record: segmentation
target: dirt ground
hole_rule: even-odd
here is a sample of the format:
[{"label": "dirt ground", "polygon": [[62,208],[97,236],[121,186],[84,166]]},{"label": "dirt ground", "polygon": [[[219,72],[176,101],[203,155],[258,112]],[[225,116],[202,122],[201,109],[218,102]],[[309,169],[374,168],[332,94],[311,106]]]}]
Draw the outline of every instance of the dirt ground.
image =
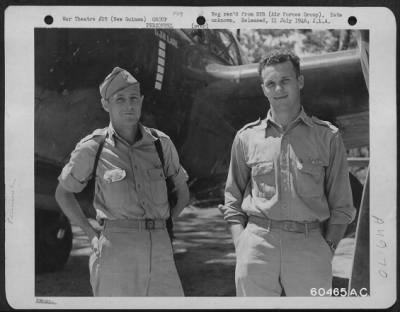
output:
[{"label": "dirt ground", "polygon": [[[208,208],[202,208],[191,206],[185,208],[174,227],[175,238],[173,244],[177,269],[182,282],[185,296],[235,296],[234,272],[235,268],[235,255],[231,237],[226,228],[226,224],[216,205]],[[92,296],[89,280],[88,259],[91,250],[87,238],[79,228],[74,225],[73,230],[74,235],[73,248],[69,259],[63,271],[36,275],[35,296],[61,296],[65,297],[82,296]],[[335,276],[350,276],[354,239],[344,239],[339,246],[333,259],[333,271]]]},{"label": "dirt ground", "polygon": [[[185,208],[174,227],[175,238],[173,243],[176,265],[183,285],[185,296],[235,296],[234,273],[235,256],[231,238],[226,228],[226,224],[217,207],[201,208],[190,206]],[[73,226],[74,239],[72,252],[68,261],[62,271],[36,275],[35,296],[92,296],[89,282],[88,259],[90,252],[89,242],[83,232],[78,227]]]}]

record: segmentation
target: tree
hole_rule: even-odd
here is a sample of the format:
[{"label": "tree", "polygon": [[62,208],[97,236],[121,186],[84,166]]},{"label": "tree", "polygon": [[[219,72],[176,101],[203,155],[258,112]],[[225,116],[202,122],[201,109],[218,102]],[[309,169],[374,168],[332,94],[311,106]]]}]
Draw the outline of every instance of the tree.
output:
[{"label": "tree", "polygon": [[291,49],[300,56],[315,54],[322,54],[342,50],[352,49],[357,47],[357,39],[355,31],[349,30],[318,30],[278,29],[253,29],[249,30],[242,30],[241,35],[240,42],[245,53],[251,62],[258,62],[265,53],[278,48],[284,48]]}]

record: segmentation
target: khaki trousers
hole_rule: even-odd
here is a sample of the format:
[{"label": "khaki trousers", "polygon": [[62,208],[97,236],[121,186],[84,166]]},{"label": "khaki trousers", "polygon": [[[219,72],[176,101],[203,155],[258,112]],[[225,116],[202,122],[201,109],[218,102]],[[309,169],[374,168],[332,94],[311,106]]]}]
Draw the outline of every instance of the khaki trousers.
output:
[{"label": "khaki trousers", "polygon": [[237,257],[235,277],[237,296],[280,296],[283,288],[286,296],[312,296],[312,288],[316,288],[317,294],[320,287],[325,289],[319,293],[326,293],[332,286],[332,269],[331,262],[333,255],[330,248],[323,238],[319,229],[314,230],[304,233],[287,232],[280,229],[268,229],[250,222],[239,238],[236,253]]},{"label": "khaki trousers", "polygon": [[113,227],[107,228],[107,222],[99,240],[100,255],[92,253],[89,260],[90,280],[94,296],[184,296],[183,291],[173,258],[173,252],[170,240],[166,229],[141,230],[124,227],[118,228]]}]

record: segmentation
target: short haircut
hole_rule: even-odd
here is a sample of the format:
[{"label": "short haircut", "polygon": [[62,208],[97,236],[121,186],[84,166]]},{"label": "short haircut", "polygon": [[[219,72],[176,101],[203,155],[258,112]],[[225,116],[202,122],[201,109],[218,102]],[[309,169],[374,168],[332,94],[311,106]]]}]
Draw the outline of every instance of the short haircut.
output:
[{"label": "short haircut", "polygon": [[286,62],[286,61],[290,61],[293,65],[295,70],[296,76],[297,77],[301,76],[300,75],[300,59],[296,54],[289,50],[273,50],[264,56],[259,63],[258,72],[261,79],[262,81],[262,73],[263,69],[267,66],[273,65]]}]

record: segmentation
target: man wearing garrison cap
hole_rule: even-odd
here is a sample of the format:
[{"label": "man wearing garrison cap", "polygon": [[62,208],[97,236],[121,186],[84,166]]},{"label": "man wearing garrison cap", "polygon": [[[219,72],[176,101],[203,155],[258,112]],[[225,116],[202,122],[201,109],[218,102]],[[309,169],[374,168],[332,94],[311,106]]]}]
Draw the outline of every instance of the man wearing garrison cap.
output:
[{"label": "man wearing garrison cap", "polygon": [[[169,137],[160,131],[143,126],[140,121],[143,98],[140,91],[140,84],[129,72],[116,66],[100,85],[101,102],[104,109],[109,113],[110,123],[106,128],[96,130],[79,142],[59,177],[59,184],[56,191],[56,199],[64,212],[71,221],[81,227],[88,236],[93,250],[89,260],[91,286],[95,296],[183,296],[182,286],[174,263],[172,246],[166,228],[166,221],[170,215],[174,218],[179,215],[189,199],[186,171],[180,164],[176,149]],[[88,221],[74,195],[83,190],[91,178],[95,178],[95,192],[93,205],[96,210],[96,218],[104,225],[99,233]],[[175,206],[169,207],[166,181],[167,177],[172,182],[177,199]],[[157,150],[156,141],[161,143],[160,148],[164,159],[163,163]]]}]

